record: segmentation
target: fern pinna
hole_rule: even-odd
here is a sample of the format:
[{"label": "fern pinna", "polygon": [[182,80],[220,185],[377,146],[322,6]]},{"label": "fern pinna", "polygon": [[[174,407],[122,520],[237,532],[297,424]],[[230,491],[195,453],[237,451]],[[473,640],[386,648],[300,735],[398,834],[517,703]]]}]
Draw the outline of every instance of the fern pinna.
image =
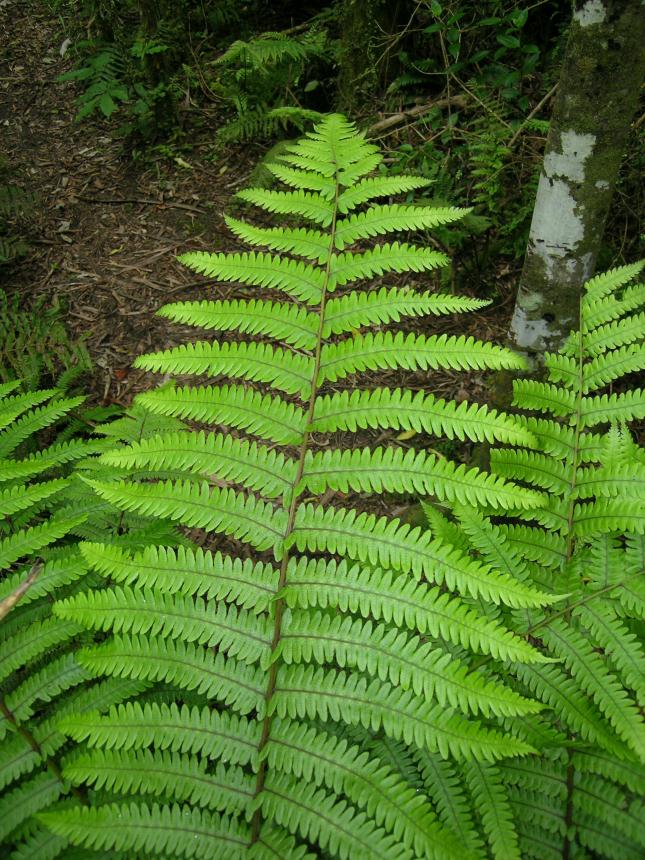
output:
[{"label": "fern pinna", "polygon": [[[160,312],[173,321],[212,330],[262,336],[263,340],[203,340],[138,359],[137,366],[169,375],[207,377],[205,384],[166,385],[139,398],[154,413],[219,427],[159,435],[101,458],[115,468],[169,469],[182,476],[163,481],[92,481],[96,493],[125,511],[164,517],[242,547],[233,551],[145,549],[139,553],[96,540],[83,545],[83,555],[107,586],[56,603],[57,617],[110,635],[79,657],[88,673],[163,684],[164,692],[99,713],[68,716],[59,728],[88,747],[64,768],[65,778],[92,795],[93,803],[43,814],[40,820],[73,845],[136,856],[227,858],[404,858],[481,856],[481,841],[462,828],[461,804],[447,761],[488,763],[535,751],[531,718],[541,706],[503,681],[507,662],[541,666],[545,658],[498,617],[500,606],[538,610],[552,601],[546,590],[497,571],[407,524],[337,504],[348,489],[361,493],[431,494],[442,501],[477,502],[501,510],[538,506],[543,494],[453,463],[435,454],[396,447],[336,447],[338,434],[377,429],[389,438],[405,429],[462,439],[529,443],[533,436],[514,419],[473,403],[450,403],[426,393],[369,386],[369,371],[384,369],[476,369],[523,366],[514,353],[467,337],[391,333],[386,326],[402,319],[476,309],[481,301],[393,286],[360,291],[358,283],[389,272],[424,272],[447,263],[442,253],[406,243],[375,244],[369,240],[402,230],[424,230],[460,218],[461,211],[373,202],[427,184],[417,178],[369,176],[382,158],[341,116],[330,116],[270,169],[292,190],[247,190],[239,196],[260,208],[289,217],[289,227],[259,227],[229,217],[227,224],[243,240],[278,252],[186,253],[182,262],[212,278],[273,290],[266,297],[171,304]],[[471,662],[490,657],[485,670],[472,671]]]},{"label": "fern pinna", "polygon": [[642,799],[645,793],[645,728],[642,717],[645,694],[645,667],[640,626],[645,615],[645,452],[631,438],[626,423],[645,416],[645,390],[629,387],[630,376],[645,367],[645,286],[629,284],[644,266],[641,262],[594,277],[586,286],[580,305],[580,330],[572,333],[560,353],[545,356],[546,380],[520,379],[514,383],[514,403],[525,412],[520,420],[537,441],[530,451],[501,446],[491,451],[492,470],[546,492],[544,504],[535,510],[507,512],[503,519],[463,506],[456,506],[452,523],[433,508],[426,507],[433,533],[460,546],[464,552],[476,552],[492,567],[525,583],[560,596],[560,600],[544,610],[515,610],[509,624],[518,635],[528,638],[553,662],[515,665],[511,671],[521,684],[520,691],[542,701],[540,756],[508,760],[477,775],[479,809],[502,858],[531,857],[547,860],[583,856],[628,860],[642,857],[645,846],[645,820]]},{"label": "fern pinna", "polygon": [[[71,714],[102,712],[145,691],[149,682],[120,678],[97,679],[76,659],[80,649],[93,641],[83,626],[52,614],[52,602],[99,586],[100,578],[91,572],[79,549],[79,538],[94,539],[111,535],[114,541],[135,548],[162,543],[174,545],[182,541],[169,523],[125,515],[97,496],[80,476],[84,472],[105,478],[116,471],[97,462],[95,455],[113,449],[118,442],[145,437],[146,417],[137,409],[102,429],[102,438],[89,439],[78,433],[78,427],[86,427],[91,411],[76,417],[84,398],[69,396],[58,389],[22,391],[17,380],[0,385],[0,856],[20,858],[58,857],[68,843],[39,823],[34,815],[58,802],[86,803],[88,799],[64,778],[61,770],[74,754],[68,738],[57,729],[60,719]],[[149,429],[159,429],[159,419],[148,417]]]}]

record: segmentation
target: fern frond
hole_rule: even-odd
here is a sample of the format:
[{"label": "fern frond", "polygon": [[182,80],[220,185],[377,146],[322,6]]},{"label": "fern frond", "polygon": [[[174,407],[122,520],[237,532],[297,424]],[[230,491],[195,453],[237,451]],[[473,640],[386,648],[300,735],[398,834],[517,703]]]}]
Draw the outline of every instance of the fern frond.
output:
[{"label": "fern frond", "polygon": [[134,363],[136,367],[157,372],[188,375],[226,375],[269,383],[274,387],[291,394],[298,394],[305,400],[309,394],[313,361],[299,354],[264,344],[250,343],[217,343],[199,342],[194,344],[182,345],[173,349],[139,358]]},{"label": "fern frond", "polygon": [[259,550],[273,548],[276,558],[280,557],[286,521],[286,512],[229,489],[210,488],[206,481],[199,484],[187,481],[181,481],[153,484],[120,482],[111,484],[88,481],[97,494],[122,510],[134,511],[145,516],[168,518],[192,527],[218,529],[241,540],[247,540]]},{"label": "fern frond", "polygon": [[581,403],[581,421],[584,428],[595,426],[599,424],[622,423],[645,417],[645,390],[637,389],[623,393],[605,394],[590,397],[583,397]]},{"label": "fern frond", "polygon": [[513,820],[513,815],[508,796],[502,781],[502,774],[494,765],[485,765],[473,760],[464,767],[465,776],[487,835],[493,856],[499,860],[521,860],[519,843]]},{"label": "fern frond", "polygon": [[403,368],[409,370],[447,368],[458,370],[493,368],[514,368],[521,369],[524,365],[521,357],[501,347],[476,342],[473,338],[446,336],[418,336],[401,332],[394,334],[388,332],[362,335],[323,348],[319,382],[336,381],[356,372],[367,370]]},{"label": "fern frond", "polygon": [[377,824],[400,839],[404,845],[424,857],[457,857],[458,848],[452,834],[440,825],[424,798],[411,788],[392,771],[367,753],[312,728],[285,720],[275,720],[271,743],[267,749],[267,762],[276,770],[317,785],[323,784],[337,793],[343,792],[359,807],[365,808]]},{"label": "fern frond", "polygon": [[458,209],[453,207],[437,208],[388,204],[371,206],[367,211],[338,220],[335,236],[335,245],[340,251],[360,239],[369,238],[392,232],[399,232],[405,230],[415,230],[431,229],[441,225],[451,223],[464,217],[468,210]]},{"label": "fern frond", "polygon": [[281,825],[308,840],[315,840],[323,849],[327,847],[343,860],[369,853],[384,860],[400,857],[404,860],[412,860],[412,854],[376,828],[369,818],[344,801],[338,802],[323,790],[316,790],[309,786],[304,790],[295,781],[283,776],[273,775],[260,799],[262,809]]},{"label": "fern frond", "polygon": [[0,459],[0,483],[7,481],[22,480],[35,477],[50,470],[85,458],[92,454],[105,451],[113,446],[106,440],[73,440],[52,445],[42,450],[34,452],[19,460],[11,459]]},{"label": "fern frond", "polygon": [[598,499],[593,502],[576,505],[574,513],[575,521],[572,531],[574,536],[589,537],[599,534],[621,530],[638,532],[645,535],[645,513],[642,499],[633,499],[628,497],[624,499],[620,498]]},{"label": "fern frond", "polygon": [[179,802],[186,801],[195,806],[238,814],[242,812],[253,796],[253,779],[239,767],[218,765],[209,773],[205,762],[190,756],[175,755],[167,752],[96,750],[90,753],[76,757],[71,764],[65,767],[64,776],[75,784],[88,783],[96,788],[118,793],[144,794],[163,798],[170,797]]},{"label": "fern frond", "polygon": [[236,194],[240,199],[272,213],[280,214],[299,215],[324,227],[331,225],[334,210],[330,201],[320,194],[303,191],[286,192],[263,189],[246,189]]},{"label": "fern frond", "polygon": [[297,348],[311,349],[315,347],[317,318],[296,305],[286,305],[258,300],[245,301],[234,300],[230,301],[206,301],[165,305],[156,313],[175,322],[222,331],[236,331],[256,335],[262,334],[285,342]]},{"label": "fern frond", "polygon": [[252,252],[233,255],[192,252],[180,256],[180,261],[193,270],[208,277],[250,285],[278,289],[310,305],[317,305],[320,300],[324,280],[322,271],[301,261],[280,258],[269,254]]},{"label": "fern frond", "polygon": [[[393,687],[386,682],[368,682],[359,675],[347,675],[340,672],[298,666],[284,672],[271,707],[280,717],[336,719],[342,718],[349,724],[371,729],[380,728],[389,736],[431,751],[441,752],[444,757],[453,756],[460,760],[473,755],[481,756],[485,761],[493,761],[508,755],[523,755],[532,749],[522,741],[464,718],[450,710],[430,703],[408,691]],[[509,746],[503,750],[504,737]]]},{"label": "fern frond", "polygon": [[630,701],[626,693],[613,674],[606,669],[601,658],[597,655],[589,644],[577,631],[560,620],[556,620],[551,622],[542,637],[557,655],[562,658],[567,667],[604,713],[618,734],[636,753],[641,761],[645,761],[645,730],[636,705]]},{"label": "fern frond", "polygon": [[639,372],[645,368],[645,346],[638,344],[628,344],[596,357],[585,365],[583,375],[583,392],[588,393],[605,386],[627,374]]},{"label": "fern frond", "polygon": [[397,448],[366,448],[341,451],[325,451],[309,455],[300,488],[319,494],[330,488],[346,493],[350,491],[371,492],[417,493],[423,495],[435,495],[440,499],[505,508],[538,506],[540,499],[538,495],[515,484],[503,482],[474,468],[469,468],[463,464],[459,466],[430,454]]},{"label": "fern frond", "polygon": [[591,299],[587,301],[583,298],[582,308],[584,313],[581,323],[581,330],[585,333],[607,324],[642,307],[645,302],[645,284],[640,284],[623,290],[619,298],[611,295],[599,300]]},{"label": "fern frond", "polygon": [[3,643],[3,649],[0,658],[0,680],[5,680],[17,669],[33,661],[49,650],[72,639],[80,634],[82,628],[72,622],[60,624],[51,618],[33,625],[27,630],[23,630]]},{"label": "fern frond", "polygon": [[314,172],[308,168],[304,169],[295,169],[277,161],[266,164],[267,169],[286,185],[305,191],[317,191],[326,199],[330,200],[334,198],[336,191],[336,184],[333,179],[323,174]]},{"label": "fern frond", "polygon": [[568,473],[565,466],[553,457],[533,451],[500,448],[491,451],[491,463],[496,473],[507,478],[526,481],[545,490],[554,492],[562,495],[568,491],[570,483]]},{"label": "fern frond", "polygon": [[397,574],[377,569],[366,569],[356,565],[350,567],[343,561],[339,563],[294,558],[290,563],[288,585],[283,593],[287,605],[304,609],[319,607],[323,609],[331,608],[358,613],[367,619],[372,618],[408,628],[477,652],[486,653],[502,660],[519,660],[523,662],[544,661],[542,655],[522,639],[513,634],[499,623],[478,613],[476,609],[467,605],[438,588],[431,588],[425,583],[412,580],[405,574]]},{"label": "fern frond", "polygon": [[54,804],[60,797],[63,792],[63,786],[57,776],[47,772],[43,772],[34,777],[23,782],[16,788],[4,794],[0,801],[0,840],[4,842],[12,831],[16,829],[32,816],[38,813],[43,809]]},{"label": "fern frond", "polygon": [[18,485],[11,486],[4,490],[0,490],[0,517],[8,517],[26,511],[58,493],[67,485],[68,481],[59,478],[38,483],[26,488]]},{"label": "fern frond", "polygon": [[92,748],[100,747],[109,750],[144,750],[154,742],[157,749],[185,753],[199,753],[211,760],[223,759],[233,765],[246,765],[252,761],[256,753],[258,737],[258,724],[242,716],[226,712],[219,712],[204,708],[150,703],[145,705],[135,701],[113,707],[106,713],[90,712],[65,717],[60,724],[61,731],[78,741],[84,741]]},{"label": "fern frond", "polygon": [[206,477],[216,475],[220,478],[249,487],[272,499],[290,492],[297,470],[296,462],[273,449],[229,435],[184,432],[151,437],[121,450],[105,454],[101,461],[109,465],[127,468],[135,467],[156,470],[182,470]]},{"label": "fern frond", "polygon": [[340,553],[350,558],[376,565],[411,572],[418,578],[425,576],[431,580],[475,597],[480,595],[491,602],[503,602],[511,606],[538,606],[550,603],[551,597],[477,563],[461,553],[396,520],[391,520],[349,510],[316,508],[312,505],[301,505],[297,512],[292,535],[285,541],[286,546],[294,544],[302,552],[306,550]]},{"label": "fern frond", "polygon": [[85,515],[73,517],[53,517],[43,524],[20,530],[0,541],[0,570],[6,570],[13,564],[25,556],[35,554],[40,550],[60,539],[74,530],[74,528],[84,522]]},{"label": "fern frond", "polygon": [[288,251],[320,263],[324,262],[329,251],[329,240],[325,233],[301,228],[288,229],[284,228],[261,228],[233,218],[226,215],[225,221],[230,230],[241,239],[249,244],[262,246],[279,251]]},{"label": "fern frond", "polygon": [[612,731],[607,729],[599,718],[599,712],[595,705],[585,694],[584,690],[572,679],[554,665],[515,665],[512,672],[525,684],[527,688],[552,708],[557,716],[573,734],[579,735],[587,742],[597,744],[620,759],[624,758],[627,750]]},{"label": "fern frond", "polygon": [[536,530],[526,526],[518,525],[500,525],[497,532],[508,540],[516,553],[526,560],[539,563],[548,569],[553,568],[560,569],[566,561],[566,539],[559,535]]},{"label": "fern frond", "polygon": [[415,751],[415,759],[423,779],[424,789],[435,805],[441,821],[455,833],[467,854],[475,858],[483,857],[483,843],[475,825],[463,782],[451,763],[444,761],[437,753],[430,753],[425,750]]},{"label": "fern frond", "polygon": [[642,270],[645,265],[645,261],[637,261],[637,262],[597,274],[585,284],[585,295],[583,299],[584,304],[586,305],[611,294],[634,279]]},{"label": "fern frond", "polygon": [[[17,407],[13,404],[8,403],[9,411],[5,415],[6,423],[12,423],[11,427],[5,427],[0,434],[0,458],[5,458],[14,453],[18,446],[28,438],[43,429],[50,426],[65,416],[73,409],[81,405],[85,398],[80,396],[73,398],[59,398],[53,400],[48,404],[31,410],[30,397]],[[23,413],[21,417],[16,420],[16,415]]]},{"label": "fern frond", "polygon": [[365,179],[343,191],[338,200],[338,209],[340,213],[344,214],[362,204],[381,197],[396,195],[426,187],[431,184],[431,181],[422,177],[402,176],[378,176]]},{"label": "fern frond", "polygon": [[77,662],[73,654],[67,653],[44,666],[40,671],[34,673],[5,697],[5,704],[16,721],[23,723],[30,719],[36,709],[36,702],[42,703],[51,701],[62,692],[78,685],[88,679],[87,673]]},{"label": "fern frond", "polygon": [[608,497],[614,497],[621,496],[626,499],[636,499],[645,497],[645,464],[633,462],[619,463],[612,462],[605,466],[583,468],[579,469],[576,481],[575,494],[577,498]]},{"label": "fern frond", "polygon": [[534,438],[530,432],[523,429],[519,421],[507,415],[501,415],[487,407],[465,401],[459,404],[435,398],[421,391],[416,393],[406,390],[381,388],[368,391],[346,391],[321,397],[317,401],[313,419],[313,430],[320,432],[332,432],[336,430],[348,430],[354,432],[359,428],[375,428],[424,431],[430,434],[463,440],[467,438],[476,441],[499,441],[526,445]]},{"label": "fern frond", "polygon": [[279,444],[296,445],[302,441],[306,424],[304,411],[278,397],[274,397],[239,386],[203,386],[160,389],[142,394],[139,402],[153,413],[211,423],[217,423],[247,430],[255,435]]},{"label": "fern frond", "polygon": [[455,707],[466,713],[506,716],[533,712],[540,709],[539,705],[523,698],[511,690],[471,675],[450,655],[434,649],[414,636],[349,618],[332,618],[321,613],[299,613],[296,617],[289,615],[285,621],[285,630],[277,653],[287,664],[316,662],[321,665],[332,663],[342,668],[353,667],[388,680],[393,686],[406,690],[410,689],[425,700],[434,698],[445,707]]},{"label": "fern frond", "polygon": [[396,242],[391,244],[383,244],[362,253],[345,253],[331,256],[330,265],[330,278],[328,287],[330,291],[355,281],[368,279],[389,272],[426,271],[448,264],[448,258],[442,253],[426,248],[419,248]]},{"label": "fern frond", "polygon": [[548,413],[558,417],[568,417],[574,413],[576,406],[576,398],[574,392],[553,384],[539,382],[527,379],[514,380],[513,387],[514,396],[512,404],[530,410]]},{"label": "fern frond", "polygon": [[92,673],[113,675],[134,680],[167,681],[184,690],[196,690],[211,697],[218,697],[226,704],[235,707],[242,715],[262,708],[262,673],[250,666],[240,663],[231,658],[225,659],[223,655],[214,655],[208,648],[166,639],[153,639],[146,637],[116,636],[100,647],[79,653],[79,662]]},{"label": "fern frond", "polygon": [[645,700],[645,674],[643,670],[645,659],[637,637],[626,628],[610,605],[604,605],[599,601],[590,601],[574,609],[573,615],[579,619],[583,626],[592,632],[597,641],[611,658],[626,686],[634,690],[637,702]]},{"label": "fern frond", "polygon": [[351,292],[340,298],[331,299],[327,304],[323,333],[323,337],[350,332],[362,327],[400,321],[404,317],[431,314],[442,314],[473,311],[486,305],[486,301],[455,296],[430,293],[416,293],[407,289],[381,287],[378,291],[366,292]]},{"label": "fern frond", "polygon": [[180,547],[176,549],[148,546],[142,550],[134,553],[120,547],[107,544],[83,543],[81,547],[83,555],[91,566],[103,575],[123,584],[152,588],[168,595],[176,594],[200,596],[208,600],[227,600],[247,609],[264,610],[275,595],[277,588],[277,575],[274,566],[261,562],[254,563],[251,559],[244,560],[202,550]]},{"label": "fern frond", "polygon": [[83,593],[57,603],[55,610],[57,616],[80,624],[81,626],[136,635],[147,634],[152,637],[163,636],[189,643],[195,642],[219,648],[243,662],[252,664],[257,662],[268,653],[271,642],[268,624],[263,625],[256,615],[249,616],[244,609],[227,608],[223,602],[213,614],[205,605],[177,595],[167,597],[148,591],[117,587],[113,589],[89,594]]},{"label": "fern frond", "polygon": [[[63,772],[90,799],[87,810],[72,800],[49,810],[41,820],[54,835],[81,849],[116,854],[304,860],[364,857],[406,860],[517,855],[526,842],[526,817],[516,811],[540,789],[506,782],[501,764],[561,747],[571,726],[577,736],[574,750],[601,749],[626,761],[631,753],[623,735],[605,724],[602,709],[546,639],[549,620],[564,616],[578,633],[583,619],[571,613],[568,587],[573,574],[564,527],[573,506],[597,499],[574,491],[569,468],[542,493],[536,481],[493,476],[407,445],[415,433],[524,446],[548,456],[553,450],[584,451],[586,467],[605,449],[600,435],[553,431],[550,412],[540,426],[472,403],[449,403],[426,391],[370,390],[365,370],[523,368],[523,360],[507,350],[456,335],[386,331],[390,323],[477,309],[482,301],[431,293],[426,272],[447,259],[390,234],[446,225],[465,214],[457,209],[390,203],[388,196],[425,186],[417,177],[368,177],[383,157],[346,119],[332,114],[268,168],[292,190],[245,190],[240,199],[289,220],[288,227],[227,220],[236,236],[267,251],[185,254],[182,263],[214,280],[273,292],[167,305],[162,316],[216,333],[212,341],[182,346],[137,360],[137,366],[166,374],[236,377],[240,384],[166,386],[138,397],[136,409],[148,409],[150,424],[120,421],[112,448],[96,462],[82,464],[67,497],[67,508],[92,510],[81,551],[91,589],[74,585],[55,597],[55,623],[75,623],[83,640],[73,653],[80,688],[104,676],[142,688],[102,708],[60,710],[56,744],[83,746],[63,758]],[[429,494],[455,510],[432,518],[430,531],[363,511],[361,493]],[[589,594],[604,588],[616,610],[606,648],[619,676],[633,674],[635,653],[616,584],[601,586],[589,575]],[[163,518],[185,528],[209,549],[149,545],[149,521]],[[98,531],[96,518],[109,507],[142,524],[132,536]],[[417,272],[418,290],[380,285],[367,293],[356,282],[389,273]],[[38,676],[31,690],[64,697],[62,671]],[[386,430],[381,448],[335,435],[371,429]],[[545,544],[546,572],[534,537],[547,523],[563,532]],[[606,461],[626,463],[632,450],[625,440],[614,439]],[[540,834],[551,810],[537,810],[534,826]],[[333,382],[351,377],[352,390],[334,391]],[[595,800],[580,812],[597,822]],[[38,602],[34,602],[34,623],[45,623]],[[482,514],[470,516],[462,507],[473,502]],[[507,531],[488,518],[502,512]],[[582,404],[574,391],[570,420]],[[212,426],[192,429],[178,420]]]},{"label": "fern frond", "polygon": [[58,393],[56,389],[52,389],[14,394],[10,397],[6,396],[20,386],[20,381],[4,383],[0,393],[2,409],[0,416],[0,429],[6,428],[31,409],[49,400]]},{"label": "fern frond", "polygon": [[243,850],[249,844],[249,833],[242,823],[207,811],[193,810],[178,805],[164,806],[129,803],[89,808],[80,807],[56,813],[41,813],[40,820],[56,834],[68,839],[72,845],[85,846],[92,849],[132,853],[150,852],[179,857],[191,857],[212,860],[232,860],[243,857]]},{"label": "fern frond", "polygon": [[642,333],[645,327],[645,311],[595,328],[586,335],[584,342],[585,353],[592,356],[601,355],[607,350],[614,349],[628,345],[642,338]]}]

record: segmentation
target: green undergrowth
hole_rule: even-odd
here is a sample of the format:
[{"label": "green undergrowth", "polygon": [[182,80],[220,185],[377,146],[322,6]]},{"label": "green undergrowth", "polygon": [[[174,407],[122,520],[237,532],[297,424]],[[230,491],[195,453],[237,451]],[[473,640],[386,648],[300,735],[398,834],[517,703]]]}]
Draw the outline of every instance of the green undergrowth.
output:
[{"label": "green undergrowth", "polygon": [[[2,594],[16,594],[38,552],[47,565],[75,562],[43,592],[37,581],[1,623],[5,736],[0,749],[2,843],[9,858],[181,857],[307,860],[588,857],[621,860],[642,857],[645,738],[641,717],[645,459],[629,428],[645,416],[645,394],[630,382],[644,365],[644,287],[634,283],[642,265],[618,268],[588,282],[581,304],[581,327],[547,363],[545,381],[517,380],[512,414],[467,401],[459,404],[400,382],[409,371],[476,372],[524,368],[523,359],[502,347],[453,333],[418,334],[411,321],[480,310],[483,301],[427,289],[427,274],[449,263],[441,250],[411,243],[407,237],[461,222],[463,210],[393,202],[426,184],[422,177],[379,175],[382,154],[339,115],[331,115],[269,165],[281,187],[242,190],[239,200],[264,212],[261,223],[227,216],[228,228],[251,249],[230,253],[188,252],[181,262],[215,284],[211,300],[166,304],[159,314],[200,334],[186,342],[135,360],[137,367],[163,375],[162,386],[139,395],[131,411],[82,441],[71,472],[61,446],[26,455],[15,448],[5,454],[6,546],[10,548]],[[440,439],[491,443],[491,472],[459,464],[435,451]],[[15,439],[38,405],[6,389],[0,413]],[[409,496],[422,496],[427,523],[422,528],[376,513]],[[223,283],[257,288],[252,298],[217,293]],[[37,396],[60,418],[70,408],[49,392]],[[407,274],[408,286],[387,286],[389,273]],[[48,538],[37,546],[25,530]]]}]

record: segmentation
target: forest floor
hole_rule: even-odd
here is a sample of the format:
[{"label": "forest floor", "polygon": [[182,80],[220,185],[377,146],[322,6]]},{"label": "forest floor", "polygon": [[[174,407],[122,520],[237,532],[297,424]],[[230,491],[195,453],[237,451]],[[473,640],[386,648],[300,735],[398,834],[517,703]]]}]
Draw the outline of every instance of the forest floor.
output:
[{"label": "forest floor", "polygon": [[[65,323],[72,338],[83,338],[96,369],[89,384],[97,402],[127,405],[137,391],[150,385],[149,375],[130,367],[137,354],[165,348],[183,338],[154,312],[167,301],[213,297],[206,279],[198,278],[176,260],[177,255],[188,250],[224,251],[239,248],[222,220],[233,194],[245,185],[264,148],[258,145],[238,146],[214,158],[213,135],[204,133],[179,160],[152,152],[133,160],[107,122],[75,121],[77,86],[56,82],[59,75],[73,67],[69,52],[61,57],[61,47],[66,37],[63,22],[37,2],[0,1],[0,30],[4,42],[0,59],[0,131],[3,155],[12,169],[12,180],[35,194],[38,202],[28,224],[29,256],[1,275],[1,286],[9,296],[18,294],[24,307],[40,300],[61,305]],[[512,294],[506,285],[502,300],[476,315],[424,320],[423,333],[445,331],[502,342],[512,307]],[[486,401],[486,381],[481,374],[416,374],[411,387],[431,389],[437,396]],[[399,381],[386,373],[378,382],[394,387]],[[219,288],[217,297],[230,297],[234,290]],[[477,284],[471,284],[468,291],[477,296]]]}]

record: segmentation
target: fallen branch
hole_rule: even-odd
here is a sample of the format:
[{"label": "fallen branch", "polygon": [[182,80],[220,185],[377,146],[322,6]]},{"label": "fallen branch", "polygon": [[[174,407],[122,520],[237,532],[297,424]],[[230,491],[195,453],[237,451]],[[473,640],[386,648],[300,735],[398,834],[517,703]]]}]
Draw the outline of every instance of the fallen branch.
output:
[{"label": "fallen branch", "polygon": [[143,198],[126,198],[122,199],[116,198],[92,198],[78,195],[74,195],[76,199],[87,203],[99,205],[101,204],[114,205],[136,204],[158,206],[169,208],[173,208],[196,212],[202,214],[208,214],[205,210],[199,207],[186,204],[167,201],[154,200]]},{"label": "fallen branch", "polygon": [[509,150],[511,149],[526,127],[535,116],[556,93],[559,85],[558,81],[538,103],[532,110],[517,129],[507,145]]},{"label": "fallen branch", "polygon": [[0,620],[2,620],[18,603],[33,584],[43,570],[43,566],[42,562],[38,562],[33,565],[26,578],[12,593],[0,602]]},{"label": "fallen branch", "polygon": [[416,119],[434,109],[442,109],[450,106],[454,106],[460,108],[465,108],[469,101],[465,96],[457,95],[450,98],[441,98],[429,103],[415,106],[409,109],[389,116],[375,123],[367,129],[366,133],[368,137],[396,126],[411,119]]}]

